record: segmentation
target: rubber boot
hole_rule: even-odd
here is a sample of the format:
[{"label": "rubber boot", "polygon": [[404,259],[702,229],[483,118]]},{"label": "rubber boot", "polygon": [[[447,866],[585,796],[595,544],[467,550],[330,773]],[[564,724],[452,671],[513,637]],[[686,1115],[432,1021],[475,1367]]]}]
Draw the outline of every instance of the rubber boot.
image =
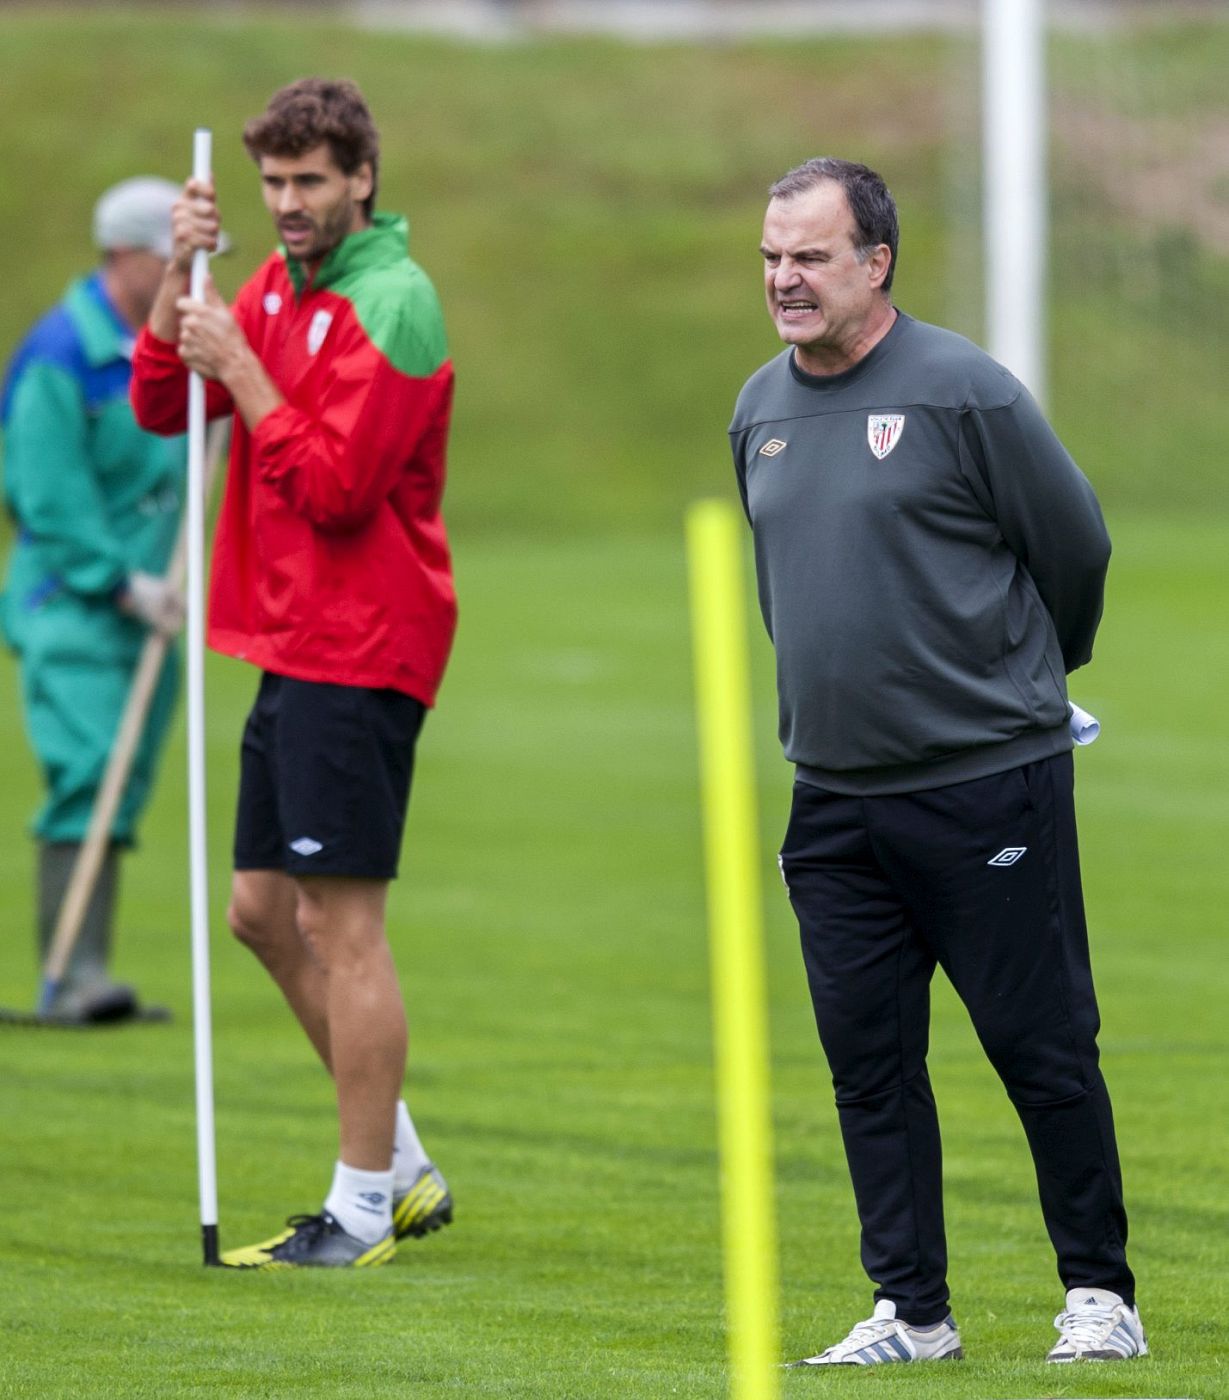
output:
[{"label": "rubber boot", "polygon": [[[137,995],[131,987],[111,981],[108,970],[118,877],[119,850],[111,845],[106,851],[60,988],[46,1015],[58,1021],[84,1024],[129,1019],[138,1013]],[[81,846],[75,842],[40,842],[38,854],[38,928],[40,967],[45,965],[61,907]]]}]

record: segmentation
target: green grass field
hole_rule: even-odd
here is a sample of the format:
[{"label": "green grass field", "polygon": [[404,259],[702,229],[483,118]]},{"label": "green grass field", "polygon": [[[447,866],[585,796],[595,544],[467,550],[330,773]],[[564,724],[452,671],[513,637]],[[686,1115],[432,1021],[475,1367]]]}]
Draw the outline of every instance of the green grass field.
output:
[{"label": "green grass field", "polygon": [[[673,533],[600,542],[483,541],[458,555],[466,617],[451,678],[427,731],[392,924],[412,1020],[412,1106],[457,1195],[457,1223],[367,1276],[229,1276],[199,1266],[181,761],[172,756],[126,886],[120,970],[177,1012],[174,1025],[94,1032],[0,1030],[5,1348],[0,1353],[0,1394],[27,1396],[721,1396],[725,1378],[705,940],[681,541]],[[1229,1145],[1223,1105],[1227,976],[1222,950],[1229,801],[1219,693],[1229,645],[1215,627],[1229,579],[1229,528],[1121,519],[1103,643],[1074,692],[1105,721],[1102,740],[1079,756],[1084,858],[1104,1018],[1103,1053],[1119,1119],[1144,1313],[1156,1356],[1133,1367],[1055,1373],[1039,1364],[1060,1299],[1018,1126],[950,993],[938,994],[932,1066],[946,1133],[953,1290],[970,1360],[938,1372],[786,1377],[786,1395],[863,1385],[908,1396],[1222,1396],[1229,1392],[1223,1167]],[[234,744],[253,678],[238,662],[211,668],[210,746],[217,1097],[222,1236],[232,1244],[258,1237],[323,1195],[333,1151],[330,1090],[255,964],[223,932]],[[850,1194],[788,913],[771,865],[788,798],[788,773],[775,751],[766,643],[755,637],[778,1160],[784,1348],[795,1355],[827,1343],[867,1309]],[[0,1001],[31,1002],[26,850],[14,818],[35,796],[29,760],[11,747],[0,771],[14,825],[0,872],[8,913]]]},{"label": "green grass field", "polygon": [[[88,259],[87,214],[100,188],[137,170],[181,173],[195,123],[212,123],[226,219],[239,247],[217,278],[231,290],[270,244],[238,129],[277,85],[310,70],[348,74],[364,85],[385,135],[384,202],[411,213],[415,250],[441,286],[460,378],[449,497],[463,618],[454,664],[425,736],[391,926],[411,1015],[411,1106],[458,1199],[456,1225],[367,1275],[232,1275],[198,1263],[182,732],[178,732],[124,888],[118,971],[176,1012],[173,1024],[84,1033],[0,1029],[0,1396],[29,1397],[722,1397],[726,1376],[708,983],[681,511],[699,492],[732,493],[723,432],[738,384],[777,348],[761,304],[755,252],[764,185],[793,161],[826,149],[881,165],[903,207],[900,305],[973,335],[980,333],[974,58],[967,40],[910,38],[643,49],[579,40],[480,49],[301,20],[161,7],[0,10],[0,203],[11,267],[0,306],[0,357]],[[1072,690],[1105,724],[1102,740],[1078,757],[1085,880],[1143,1308],[1155,1356],[1132,1367],[1060,1371],[1040,1365],[1061,1299],[1017,1123],[950,992],[937,988],[932,1069],[945,1129],[953,1298],[970,1359],[961,1366],[783,1377],[789,1400],[820,1390],[979,1400],[1055,1397],[1229,1397],[1226,1051],[1229,765],[1223,690],[1229,670],[1225,249],[1200,233],[1203,204],[1169,211],[1148,181],[1139,122],[1155,121],[1209,210],[1225,197],[1194,136],[1221,101],[1229,22],[1054,40],[1053,416],[1106,503],[1116,548],[1098,657]],[[241,663],[209,661],[210,803],[219,1169],[223,1245],[258,1239],[323,1197],[335,1152],[330,1088],[262,973],[224,930],[237,739],[256,679]],[[790,787],[775,739],[770,656],[754,624],[785,1356],[814,1352],[870,1310],[850,1192],[787,905],[773,869]],[[12,661],[0,657],[1,1005],[33,1005],[30,817],[38,782],[20,735]]]}]

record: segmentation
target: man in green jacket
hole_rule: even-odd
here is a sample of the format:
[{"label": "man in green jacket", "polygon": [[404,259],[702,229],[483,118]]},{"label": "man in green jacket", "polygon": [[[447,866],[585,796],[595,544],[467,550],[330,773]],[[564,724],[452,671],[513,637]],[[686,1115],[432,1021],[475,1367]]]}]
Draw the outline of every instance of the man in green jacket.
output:
[{"label": "man in green jacket", "polygon": [[[174,633],[182,620],[182,599],[163,579],[181,514],[185,458],[183,441],[158,438],[138,428],[127,400],[133,342],[149,311],[170,250],[170,211],[179,189],[161,179],[137,178],[108,189],[95,207],[93,233],[102,261],[93,274],[71,284],[63,300],[36,324],[14,353],[0,399],[5,497],[17,531],[0,610],[5,638],[18,656],[26,727],[46,785],[46,799],[33,824],[38,844],[38,945],[43,961],[87,826],[148,629]],[[132,845],[174,707],[179,670],[172,659],[164,667],[75,950],[50,1014],[57,1019],[84,1023],[129,1018],[140,1012],[135,991],[110,979],[108,967],[119,852]]]}]

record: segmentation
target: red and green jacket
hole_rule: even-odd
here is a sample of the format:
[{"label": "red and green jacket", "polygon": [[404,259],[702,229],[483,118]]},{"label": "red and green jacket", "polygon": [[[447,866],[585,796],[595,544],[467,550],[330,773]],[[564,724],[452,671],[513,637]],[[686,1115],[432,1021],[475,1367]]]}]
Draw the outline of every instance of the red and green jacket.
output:
[{"label": "red and green jacket", "polygon": [[[249,431],[235,414],[228,477],[213,549],[208,637],[211,648],[295,679],[398,690],[433,705],[451,647],[457,609],[441,506],[453,381],[440,308],[432,283],[406,253],[408,226],[400,216],[376,215],[372,226],[347,237],[306,281],[301,265],[278,252],[239,290],[232,312],[286,402]],[[185,430],[188,376],[174,346],[145,329],[138,340],[133,361],[132,400],[140,424],[162,434]],[[235,412],[224,385],[207,382],[207,414],[212,418]]]}]

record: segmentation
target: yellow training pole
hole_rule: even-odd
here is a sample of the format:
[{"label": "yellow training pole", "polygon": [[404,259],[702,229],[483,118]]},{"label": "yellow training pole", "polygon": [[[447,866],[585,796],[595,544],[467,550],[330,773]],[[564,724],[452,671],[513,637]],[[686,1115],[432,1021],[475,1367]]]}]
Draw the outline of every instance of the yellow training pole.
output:
[{"label": "yellow training pole", "polygon": [[753,772],[746,623],[741,556],[742,524],[735,507],[722,500],[703,500],[689,508],[687,530],[710,937],[727,1319],[733,1395],[738,1400],[773,1400],[778,1395],[777,1260],[759,862],[759,839]]}]

